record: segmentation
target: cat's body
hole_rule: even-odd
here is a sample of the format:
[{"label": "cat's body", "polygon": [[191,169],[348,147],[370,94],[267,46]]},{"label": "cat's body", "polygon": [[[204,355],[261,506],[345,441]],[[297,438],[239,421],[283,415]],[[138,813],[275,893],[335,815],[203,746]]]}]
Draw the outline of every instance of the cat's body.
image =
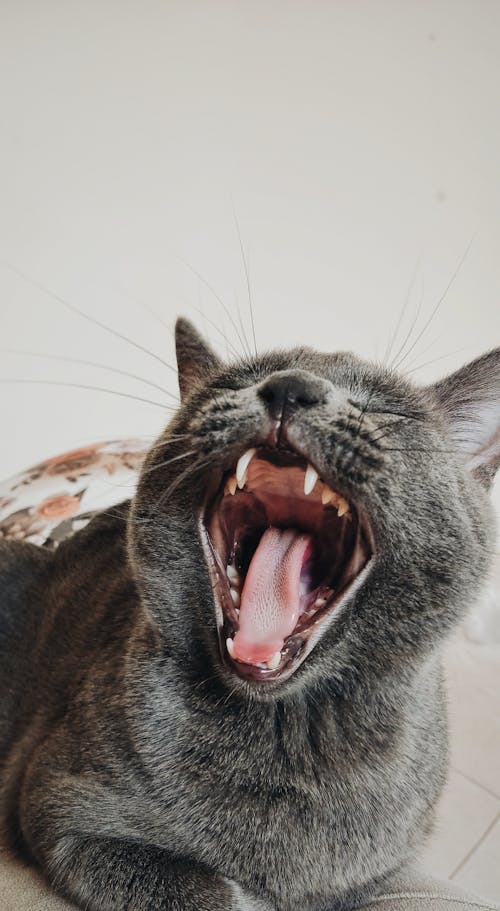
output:
[{"label": "cat's body", "polygon": [[[446,723],[439,646],[466,608],[487,568],[493,526],[485,495],[455,452],[435,455],[452,436],[428,391],[422,393],[345,356],[327,360],[304,349],[225,373],[184,323],[180,328],[181,388],[196,372],[214,382],[196,386],[174,423],[147,459],[134,503],[98,518],[51,554],[17,543],[0,545],[0,811],[5,840],[41,865],[58,890],[89,911],[237,911],[341,911],[375,893],[389,874],[413,858],[432,825],[433,809],[446,774]],[[369,514],[374,543],[366,571],[306,660],[283,683],[247,682],[219,652],[214,596],[200,538],[199,516],[207,491],[215,488],[248,445],[269,447],[269,380],[284,377],[296,390],[290,416],[282,420],[289,445],[308,453],[323,477],[335,478],[344,495]],[[492,459],[481,462],[479,476],[490,476]],[[187,471],[186,460],[195,440],[197,457]],[[376,419],[368,414],[368,400],[380,404]],[[401,420],[402,407],[415,417]]]}]

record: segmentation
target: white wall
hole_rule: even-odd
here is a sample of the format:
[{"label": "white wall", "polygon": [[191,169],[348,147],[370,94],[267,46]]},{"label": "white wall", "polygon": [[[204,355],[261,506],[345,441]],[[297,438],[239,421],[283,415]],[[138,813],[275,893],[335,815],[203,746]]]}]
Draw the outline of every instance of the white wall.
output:
[{"label": "white wall", "polygon": [[[440,375],[500,342],[500,3],[495,0],[330,0],[198,0],[107,0],[0,0],[0,377],[87,383],[158,399],[159,391],[100,369],[7,354],[5,349],[18,348],[103,362],[176,390],[175,375],[159,362],[96,327],[12,271],[12,267],[172,362],[171,328],[176,314],[205,311],[207,332],[218,342],[211,320],[239,344],[220,305],[185,263],[189,263],[214,287],[234,316],[237,298],[249,333],[246,287],[233,215],[234,204],[249,262],[258,347],[306,342],[325,348],[349,347],[364,355],[382,357],[418,263],[413,289],[394,351],[403,340],[420,305],[406,364],[421,381]],[[0,382],[0,477],[36,459],[89,440],[158,431],[166,417],[160,408],[109,394],[47,385],[9,385]],[[472,245],[434,320],[419,337],[471,241]]]}]

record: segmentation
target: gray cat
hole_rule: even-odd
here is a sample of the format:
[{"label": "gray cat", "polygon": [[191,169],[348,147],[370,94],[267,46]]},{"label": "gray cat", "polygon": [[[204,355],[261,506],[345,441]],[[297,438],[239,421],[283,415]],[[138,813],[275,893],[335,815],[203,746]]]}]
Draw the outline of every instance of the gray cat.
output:
[{"label": "gray cat", "polygon": [[431,387],[417,388],[392,372],[346,354],[321,354],[304,347],[228,366],[221,363],[188,322],[179,320],[176,335],[182,405],[147,457],[133,501],[97,518],[53,552],[18,542],[0,544],[0,814],[3,836],[13,849],[39,866],[58,892],[89,911],[344,911],[377,894],[391,876],[413,859],[432,827],[434,808],[446,777],[447,743],[441,656],[443,642],[467,610],[487,573],[493,544],[493,518],[486,494],[500,460],[500,348]]}]

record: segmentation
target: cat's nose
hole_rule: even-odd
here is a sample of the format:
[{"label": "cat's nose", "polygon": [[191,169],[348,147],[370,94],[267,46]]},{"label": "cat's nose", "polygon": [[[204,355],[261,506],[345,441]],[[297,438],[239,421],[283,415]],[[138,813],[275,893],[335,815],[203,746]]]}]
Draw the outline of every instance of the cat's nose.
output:
[{"label": "cat's nose", "polygon": [[302,370],[279,371],[265,380],[260,386],[258,391],[261,398],[266,404],[272,419],[281,420],[286,415],[302,408],[309,408],[324,403],[328,392],[331,387],[329,383]]}]

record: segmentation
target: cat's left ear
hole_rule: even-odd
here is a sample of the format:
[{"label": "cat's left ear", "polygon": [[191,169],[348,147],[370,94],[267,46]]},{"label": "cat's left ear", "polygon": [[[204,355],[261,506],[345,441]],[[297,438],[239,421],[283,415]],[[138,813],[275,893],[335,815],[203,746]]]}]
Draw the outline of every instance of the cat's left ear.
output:
[{"label": "cat's left ear", "polygon": [[221,364],[219,359],[197,331],[190,321],[184,318],[179,318],[176,323],[175,336],[179,386],[182,400],[194,390],[195,386],[200,386],[214,369],[220,368]]},{"label": "cat's left ear", "polygon": [[458,448],[462,450],[467,460],[467,466],[473,475],[487,488],[491,486],[495,473],[500,465],[500,347],[472,362],[445,379],[438,382],[431,388],[450,423]]}]

